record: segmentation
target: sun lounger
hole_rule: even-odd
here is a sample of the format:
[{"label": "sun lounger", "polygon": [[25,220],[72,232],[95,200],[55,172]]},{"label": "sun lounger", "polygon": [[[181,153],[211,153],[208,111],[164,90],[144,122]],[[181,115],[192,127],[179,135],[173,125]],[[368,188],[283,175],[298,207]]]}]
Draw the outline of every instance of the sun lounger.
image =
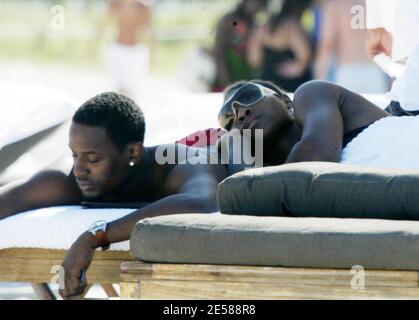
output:
[{"label": "sun lounger", "polygon": [[68,149],[67,145],[69,122],[79,103],[60,91],[50,88],[9,83],[0,83],[0,94],[2,98],[3,107],[1,111],[0,124],[0,185],[32,175],[50,164],[68,154]]},{"label": "sun lounger", "polygon": [[419,299],[419,293],[419,222],[349,219],[261,217],[199,214],[201,215],[178,215],[149,219],[139,223],[133,232],[131,240],[132,254],[142,261],[124,262],[121,266],[121,298],[128,299],[388,299]]},{"label": "sun lounger", "polygon": [[[0,250],[0,282],[24,282],[31,283],[34,288],[37,295],[40,299],[57,299],[47,285],[53,283],[59,283],[59,268],[65,256],[66,250],[43,249],[37,248],[10,248]],[[116,297],[119,295],[111,285],[120,283],[120,266],[122,262],[133,261],[133,259],[127,251],[109,251],[101,252],[99,251],[95,253],[94,259],[87,273],[87,278],[90,284],[101,284],[109,297]]]},{"label": "sun lounger", "polygon": [[[5,220],[0,221],[0,268],[0,282],[27,282],[32,283],[38,297],[45,299],[55,298],[48,287],[48,283],[59,283],[59,267],[63,261],[67,250],[80,234],[87,230],[88,226],[95,221],[100,220],[112,221],[132,212],[132,209],[84,209],[76,207],[55,207],[35,210],[11,217]],[[117,295],[111,285],[119,283],[120,266],[122,262],[134,261],[130,255],[128,242],[122,242],[111,246],[110,250],[105,252],[97,251],[91,266],[87,273],[88,284],[99,284],[103,285],[108,295],[112,297]]]},{"label": "sun lounger", "polygon": [[419,273],[415,271],[365,270],[366,286],[362,286],[357,283],[360,270],[353,269],[327,269],[283,267],[266,267],[195,264],[172,264],[131,262],[122,264],[121,271],[121,299],[182,299],[249,300],[258,299],[267,300],[271,299],[280,300],[306,299],[311,300],[324,299],[328,300],[357,299],[361,300],[372,299],[419,299],[418,277]]},{"label": "sun lounger", "polygon": [[131,254],[141,261],[124,263],[121,267],[121,298],[148,299],[410,299],[419,299],[419,208],[417,200],[419,196],[419,171],[376,169],[328,163],[301,163],[277,167],[249,170],[230,177],[220,184],[218,191],[218,206],[223,214],[192,214],[165,216],[142,220],[135,227],[131,236]]}]

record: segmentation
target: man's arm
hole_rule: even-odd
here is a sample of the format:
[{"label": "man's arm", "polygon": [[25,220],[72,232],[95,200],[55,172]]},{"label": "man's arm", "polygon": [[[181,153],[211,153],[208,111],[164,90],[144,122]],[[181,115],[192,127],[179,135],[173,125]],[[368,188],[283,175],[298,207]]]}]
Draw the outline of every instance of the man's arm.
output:
[{"label": "man's arm", "polygon": [[[110,243],[124,241],[129,239],[133,228],[139,220],[147,218],[170,214],[191,213],[208,213],[217,211],[216,198],[216,192],[218,184],[225,176],[225,169],[220,165],[208,166],[198,165],[194,166],[188,165],[179,165],[169,176],[167,183],[178,189],[176,193],[163,198],[120,219],[109,223],[107,227],[107,237]],[[64,298],[80,295],[84,291],[87,282],[80,282],[81,270],[86,270],[89,266],[93,257],[94,251],[99,245],[98,240],[88,232],[80,236],[70,249],[63,263],[65,274],[65,289],[59,291]]]},{"label": "man's arm", "polygon": [[81,194],[72,176],[68,175],[63,172],[56,170],[50,170],[41,172],[28,179],[26,179],[9,184],[0,188],[0,220],[19,213],[30,210],[45,207],[57,205],[66,205],[79,204],[81,200]]},{"label": "man's arm", "polygon": [[[171,214],[186,213],[207,213],[217,211],[216,196],[217,187],[220,180],[220,169],[215,169],[214,167],[198,165],[197,166],[185,165],[180,165],[173,174],[184,180],[177,193],[161,199],[129,215],[109,224],[107,232],[108,239],[111,243],[123,241],[129,239],[132,230],[136,223],[141,219]],[[213,171],[218,170],[218,173]]]}]

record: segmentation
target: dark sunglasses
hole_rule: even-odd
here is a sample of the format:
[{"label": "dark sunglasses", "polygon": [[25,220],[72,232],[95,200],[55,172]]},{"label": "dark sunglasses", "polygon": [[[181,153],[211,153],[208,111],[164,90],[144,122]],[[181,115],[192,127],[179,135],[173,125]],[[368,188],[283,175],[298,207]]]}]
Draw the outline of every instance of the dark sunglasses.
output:
[{"label": "dark sunglasses", "polygon": [[259,84],[253,82],[249,82],[232,91],[226,98],[222,108],[218,116],[218,120],[221,127],[229,131],[237,119],[237,114],[234,107],[250,107],[256,104],[261,101],[267,96],[274,96],[281,97],[278,93],[271,89]]}]

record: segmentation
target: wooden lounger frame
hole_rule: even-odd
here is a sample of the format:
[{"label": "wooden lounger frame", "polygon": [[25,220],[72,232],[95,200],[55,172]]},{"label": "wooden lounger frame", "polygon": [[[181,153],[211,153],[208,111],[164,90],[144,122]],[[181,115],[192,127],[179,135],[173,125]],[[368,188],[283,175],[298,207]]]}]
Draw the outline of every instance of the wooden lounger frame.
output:
[{"label": "wooden lounger frame", "polygon": [[365,286],[362,290],[362,283],[353,278],[355,274],[350,270],[330,269],[318,269],[240,266],[194,265],[174,264],[156,264],[136,262],[122,263],[121,270],[121,281],[120,286],[122,299],[419,299],[419,273],[415,271],[401,271],[365,270]]},{"label": "wooden lounger frame", "polygon": [[[26,282],[31,283],[36,295],[41,299],[57,299],[47,284],[57,282],[58,268],[61,264],[66,254],[66,250],[34,249],[13,248],[9,249],[0,250],[0,282]],[[88,284],[101,284],[108,297],[119,297],[112,285],[120,283],[120,267],[122,262],[134,261],[129,252],[115,251],[95,252],[93,261],[87,273]]]},{"label": "wooden lounger frame", "polygon": [[[101,284],[109,298],[118,296],[112,284],[120,283],[121,299],[128,299],[389,299],[419,299],[419,271],[399,271],[365,270],[365,288],[362,290],[362,282],[354,281],[354,274],[351,270],[266,267],[180,264],[159,264],[139,262],[132,258],[128,252],[113,251],[97,252],[87,274],[89,284]],[[56,281],[54,266],[60,266],[67,252],[63,250],[35,249],[0,249],[0,282],[30,282],[40,299],[57,299],[47,285]]]}]

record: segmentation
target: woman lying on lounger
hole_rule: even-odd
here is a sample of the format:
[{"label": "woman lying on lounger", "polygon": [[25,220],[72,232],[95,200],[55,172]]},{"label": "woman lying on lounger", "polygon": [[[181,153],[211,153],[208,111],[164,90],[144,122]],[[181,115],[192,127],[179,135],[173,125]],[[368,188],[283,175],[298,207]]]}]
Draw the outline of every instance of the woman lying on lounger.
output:
[{"label": "woman lying on lounger", "polygon": [[228,130],[263,129],[263,162],[264,166],[311,161],[338,162],[373,166],[410,168],[419,167],[419,146],[415,142],[417,135],[415,130],[419,131],[419,117],[394,117],[361,96],[331,83],[320,81],[311,81],[298,88],[292,101],[282,90],[270,83],[256,80],[254,81],[237,83],[226,89],[224,104],[219,115],[219,121],[222,127]]}]

